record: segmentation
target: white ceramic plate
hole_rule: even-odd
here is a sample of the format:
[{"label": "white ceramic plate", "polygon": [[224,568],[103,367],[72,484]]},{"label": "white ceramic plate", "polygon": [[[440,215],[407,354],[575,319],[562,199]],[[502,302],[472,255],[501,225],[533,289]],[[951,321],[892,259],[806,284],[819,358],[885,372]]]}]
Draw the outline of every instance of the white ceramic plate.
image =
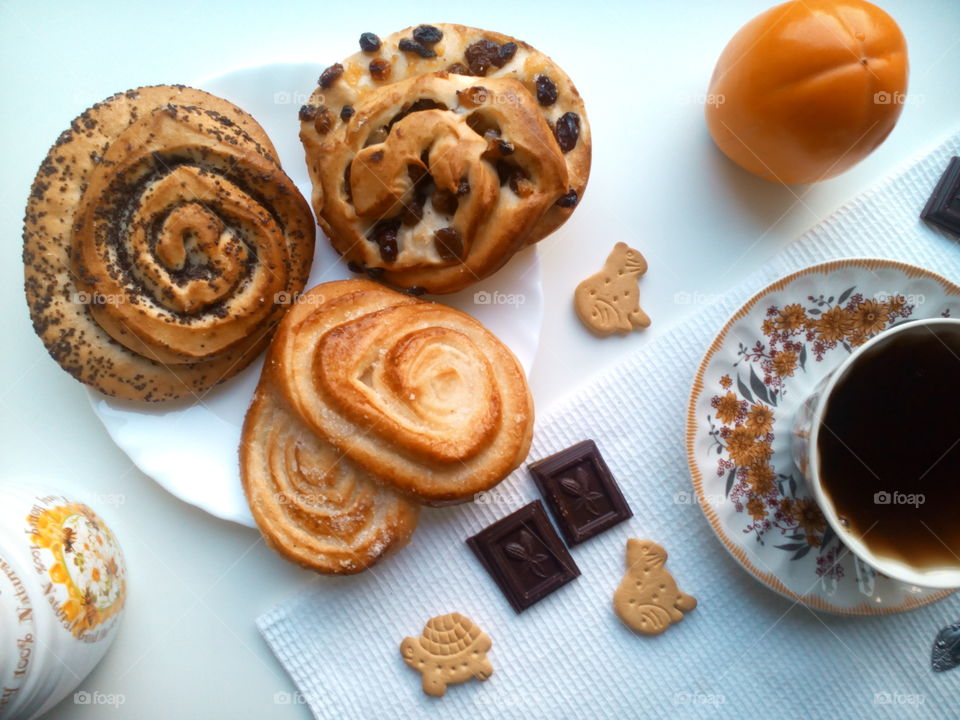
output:
[{"label": "white ceramic plate", "polygon": [[850,259],[814,266],[790,275],[758,293],[728,321],[706,353],[694,382],[687,422],[687,455],[698,500],[720,541],[753,576],[776,591],[813,608],[843,614],[889,614],[917,608],[943,598],[953,591],[921,588],[883,576],[852,555],[830,529],[792,461],[790,444],[793,417],[800,405],[825,375],[838,366],[858,344],[891,326],[914,319],[943,316],[960,317],[960,287],[927,270],[892,261]]},{"label": "white ceramic plate", "polygon": [[[240,484],[237,455],[242,423],[263,363],[261,357],[245,370],[204,396],[202,403],[183,401],[158,406],[109,398],[91,389],[90,402],[113,440],[143,472],[179,498],[218,517],[254,527]],[[311,63],[283,63],[241,69],[198,82],[196,86],[227,99],[250,113],[265,129],[277,149],[282,166],[307,199],[311,190],[298,134],[297,111],[311,93],[324,66]],[[478,318],[514,352],[529,374],[538,345],[543,311],[540,271],[535,248],[529,248],[512,259],[504,269],[468,290],[439,299]],[[318,229],[317,248],[308,288],[321,282],[353,277]]]}]

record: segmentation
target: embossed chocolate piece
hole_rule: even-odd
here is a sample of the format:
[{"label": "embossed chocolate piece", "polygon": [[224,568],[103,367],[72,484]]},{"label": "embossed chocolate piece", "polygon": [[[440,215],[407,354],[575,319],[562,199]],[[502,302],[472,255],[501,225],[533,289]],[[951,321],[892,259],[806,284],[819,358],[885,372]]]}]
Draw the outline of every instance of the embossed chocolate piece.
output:
[{"label": "embossed chocolate piece", "polygon": [[944,173],[938,182],[933,192],[921,214],[921,219],[960,236],[960,157],[953,157]]},{"label": "embossed chocolate piece", "polygon": [[931,661],[934,672],[943,672],[954,668],[960,665],[960,622],[942,628],[938,634],[933,647]]},{"label": "embossed chocolate piece", "polygon": [[489,526],[467,540],[468,544],[499,587],[516,612],[521,612],[580,575],[580,571],[550,523],[540,501],[534,501]]},{"label": "embossed chocolate piece", "polygon": [[632,516],[632,512],[593,440],[586,440],[540,461],[531,464],[529,468],[567,543],[572,546],[587,540]]}]

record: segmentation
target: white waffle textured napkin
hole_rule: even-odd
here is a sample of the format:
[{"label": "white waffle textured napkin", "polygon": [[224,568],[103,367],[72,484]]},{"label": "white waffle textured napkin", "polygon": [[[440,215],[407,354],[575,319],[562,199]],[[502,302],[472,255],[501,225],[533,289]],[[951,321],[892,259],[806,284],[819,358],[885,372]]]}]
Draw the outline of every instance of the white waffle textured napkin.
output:
[{"label": "white waffle textured napkin", "polygon": [[[524,465],[499,487],[499,502],[426,512],[411,546],[372,571],[346,578],[318,578],[316,585],[257,618],[259,629],[319,719],[409,717],[534,718],[919,717],[951,717],[960,712],[960,670],[936,674],[929,669],[931,646],[938,629],[960,618],[960,593],[920,610],[894,616],[844,618],[811,611],[775,594],[748,575],[717,541],[697,505],[672,503],[675,493],[691,489],[684,447],[686,409],[692,378],[704,352],[723,322],[758,289],[801,267],[842,257],[883,257],[920,265],[960,282],[960,249],[956,239],[919,221],[918,215],[951,156],[960,154],[960,132],[933,151],[836,211],[722,298],[553,405],[538,421],[530,462],[589,437],[595,439],[634,512],[634,517],[571,551],[583,575],[517,616],[463,540],[539,494]],[[417,636],[427,618],[454,610],[469,616],[491,635],[494,673],[489,681],[452,686],[439,701],[422,693],[419,675],[402,662],[398,647],[403,636]],[[698,598],[698,608],[661,636],[634,636],[611,611],[611,598],[623,575],[625,540],[630,537],[650,538],[669,549],[668,566],[682,589]]]}]

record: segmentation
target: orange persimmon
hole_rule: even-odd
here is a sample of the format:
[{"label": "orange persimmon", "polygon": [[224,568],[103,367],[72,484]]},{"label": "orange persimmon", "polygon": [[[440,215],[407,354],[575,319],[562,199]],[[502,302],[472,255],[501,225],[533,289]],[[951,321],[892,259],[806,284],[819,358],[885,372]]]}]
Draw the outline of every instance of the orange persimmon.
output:
[{"label": "orange persimmon", "polygon": [[752,19],[735,34],[720,56],[709,86],[706,119],[711,136],[721,151],[741,167],[765,179],[787,184],[816,182],[842,173],[866,157],[888,136],[899,118],[907,88],[908,68],[906,41],[897,23],[882,9],[864,0],[794,0],[774,7]]}]

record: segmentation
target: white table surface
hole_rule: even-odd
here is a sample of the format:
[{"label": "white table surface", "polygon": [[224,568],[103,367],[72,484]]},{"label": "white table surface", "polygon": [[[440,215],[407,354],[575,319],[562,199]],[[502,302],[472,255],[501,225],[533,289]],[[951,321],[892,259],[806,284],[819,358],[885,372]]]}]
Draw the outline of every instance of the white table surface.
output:
[{"label": "white table surface", "polygon": [[[0,271],[6,336],[0,355],[1,476],[42,479],[96,505],[112,524],[125,550],[130,575],[126,617],[115,647],[80,688],[124,698],[120,710],[63,701],[48,718],[306,718],[310,713],[294,694],[294,687],[254,628],[253,619],[283,598],[323,579],[287,564],[265,547],[256,531],[217,520],[173,498],[140,473],[112,443],[92,413],[83,388],[56,366],[32,331],[22,291],[20,235],[24,204],[37,166],[56,137],[82,109],[116,91],[147,84],[186,83],[240,66],[279,61],[333,62],[354,51],[359,33],[369,30],[382,35],[410,24],[446,20],[495,29],[520,37],[551,55],[571,75],[585,98],[595,140],[591,184],[573,220],[540,245],[546,311],[540,349],[531,380],[539,412],[568,389],[642,345],[741,278],[818,219],[946,134],[960,121],[960,99],[955,80],[960,53],[960,4],[952,0],[882,0],[907,35],[911,59],[910,100],[894,133],[870,158],[843,176],[809,188],[776,187],[738,170],[714,149],[705,128],[700,102],[717,56],[736,28],[769,5],[768,0],[660,2],[416,2],[241,2],[237,0],[90,3],[30,2],[0,2],[0,125],[5,152],[0,180],[0,228],[5,239]],[[595,271],[618,239],[643,250],[651,267],[641,284],[641,300],[654,321],[650,330],[624,338],[594,339],[576,322],[571,303],[572,289],[587,274]],[[737,662],[735,650],[718,649],[718,664]],[[745,573],[734,582],[753,582]]]}]

